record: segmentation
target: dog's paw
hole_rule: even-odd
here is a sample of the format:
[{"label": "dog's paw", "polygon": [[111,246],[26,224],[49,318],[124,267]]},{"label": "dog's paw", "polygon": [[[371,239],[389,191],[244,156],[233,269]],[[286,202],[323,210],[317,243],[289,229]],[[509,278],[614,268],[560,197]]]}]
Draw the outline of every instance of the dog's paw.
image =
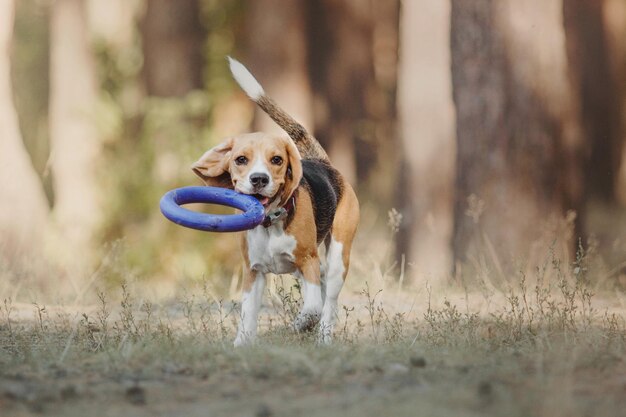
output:
[{"label": "dog's paw", "polygon": [[317,343],[321,345],[328,345],[332,344],[333,338],[333,326],[327,323],[321,322],[319,328],[317,338]]},{"label": "dog's paw", "polygon": [[317,324],[320,320],[321,314],[315,311],[309,312],[302,311],[299,314],[294,323],[294,329],[298,332],[307,332],[312,330]]},{"label": "dog's paw", "polygon": [[241,347],[253,345],[256,339],[257,338],[253,335],[248,334],[244,332],[238,332],[238,333],[233,343],[234,347]]}]

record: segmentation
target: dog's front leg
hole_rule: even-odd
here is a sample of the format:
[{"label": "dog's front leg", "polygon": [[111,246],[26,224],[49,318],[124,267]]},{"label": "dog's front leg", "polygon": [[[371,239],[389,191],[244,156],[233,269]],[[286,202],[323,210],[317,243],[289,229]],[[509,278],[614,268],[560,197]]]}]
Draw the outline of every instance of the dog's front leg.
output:
[{"label": "dog's front leg", "polygon": [[319,321],[323,303],[322,302],[320,279],[320,267],[319,258],[315,257],[308,257],[305,263],[303,264],[300,272],[301,278],[303,301],[303,306],[301,311],[297,317],[294,324],[295,329],[300,332],[305,331],[310,331]]},{"label": "dog's front leg", "polygon": [[240,321],[236,338],[234,344],[236,347],[250,344],[255,341],[257,333],[257,327],[258,315],[262,302],[262,297],[264,292],[266,281],[265,275],[261,272],[250,270],[244,280],[244,288],[242,297]]}]

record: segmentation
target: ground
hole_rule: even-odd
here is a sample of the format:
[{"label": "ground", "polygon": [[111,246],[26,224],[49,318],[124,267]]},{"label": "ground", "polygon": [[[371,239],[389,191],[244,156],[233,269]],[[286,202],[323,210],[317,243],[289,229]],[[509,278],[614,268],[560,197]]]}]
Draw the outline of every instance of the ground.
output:
[{"label": "ground", "polygon": [[175,300],[154,303],[141,300],[125,285],[116,303],[99,293],[100,301],[93,305],[44,306],[5,301],[0,318],[0,416],[291,416],[378,416],[382,415],[469,416],[626,416],[626,334],[624,330],[623,301],[617,293],[592,294],[582,286],[562,280],[555,288],[543,291],[538,284],[499,294],[462,293],[433,296],[429,287],[421,291],[374,290],[368,286],[344,292],[333,346],[318,346],[313,335],[293,333],[289,325],[299,306],[298,290],[289,284],[271,287],[262,316],[260,341],[254,346],[236,349],[232,347],[237,304],[217,300],[201,286]]}]

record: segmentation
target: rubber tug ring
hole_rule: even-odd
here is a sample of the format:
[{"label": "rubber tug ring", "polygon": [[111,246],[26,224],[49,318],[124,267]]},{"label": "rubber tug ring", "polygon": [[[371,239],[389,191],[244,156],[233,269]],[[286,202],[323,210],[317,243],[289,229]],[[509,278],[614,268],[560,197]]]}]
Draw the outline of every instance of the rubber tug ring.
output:
[{"label": "rubber tug ring", "polygon": [[[262,223],[265,217],[264,207],[255,197],[239,193],[230,189],[204,186],[190,186],[172,190],[163,195],[160,201],[160,209],[165,217],[176,224],[193,229],[214,232],[235,232],[252,229]],[[224,215],[201,213],[186,209],[180,206],[192,203],[208,203],[232,207],[243,211],[243,213]]]}]

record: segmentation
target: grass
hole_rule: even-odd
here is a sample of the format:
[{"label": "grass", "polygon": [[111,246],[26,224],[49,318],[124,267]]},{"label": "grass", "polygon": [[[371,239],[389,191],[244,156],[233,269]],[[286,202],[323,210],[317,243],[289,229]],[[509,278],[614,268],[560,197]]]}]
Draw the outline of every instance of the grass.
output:
[{"label": "grass", "polygon": [[244,349],[232,349],[238,305],[215,297],[207,281],[187,290],[175,300],[156,302],[140,299],[140,290],[124,282],[115,294],[97,293],[98,304],[86,307],[49,307],[38,304],[16,304],[5,298],[0,315],[0,415],[26,415],[257,415],[368,415],[497,416],[626,416],[626,337],[623,310],[613,296],[594,294],[583,250],[574,262],[566,267],[553,257],[530,278],[521,272],[511,287],[495,292],[450,291],[447,295],[435,294],[430,287],[410,292],[375,289],[367,283],[342,295],[343,304],[333,346],[318,346],[312,334],[293,334],[290,326],[300,305],[299,288],[289,279],[281,277],[269,289],[269,304],[262,310],[260,343]]},{"label": "grass", "polygon": [[[233,282],[227,292],[206,279],[194,281],[172,298],[151,297],[152,289],[137,279],[103,290],[91,289],[113,270],[116,280],[128,276],[114,256],[107,257],[83,286],[74,282],[75,294],[63,305],[16,302],[16,294],[29,298],[26,285],[4,288],[0,308],[0,416],[48,415],[53,416],[291,416],[295,415],[344,416],[416,415],[433,416],[626,416],[626,302],[620,290],[607,284],[612,273],[600,261],[594,246],[580,246],[574,259],[562,261],[551,245],[535,268],[520,264],[517,275],[505,280],[499,259],[489,263],[489,257],[474,262],[471,285],[464,277],[442,289],[426,283],[410,286],[403,282],[406,265],[390,266],[390,244],[368,241],[377,247],[359,248],[357,252],[377,254],[382,258],[355,258],[349,283],[340,296],[339,318],[332,346],[317,346],[314,334],[295,334],[290,328],[301,306],[300,288],[292,278],[280,276],[270,280],[260,321],[260,338],[256,345],[238,349],[232,348],[239,308]],[[393,235],[397,221],[391,212],[389,221]]]}]

